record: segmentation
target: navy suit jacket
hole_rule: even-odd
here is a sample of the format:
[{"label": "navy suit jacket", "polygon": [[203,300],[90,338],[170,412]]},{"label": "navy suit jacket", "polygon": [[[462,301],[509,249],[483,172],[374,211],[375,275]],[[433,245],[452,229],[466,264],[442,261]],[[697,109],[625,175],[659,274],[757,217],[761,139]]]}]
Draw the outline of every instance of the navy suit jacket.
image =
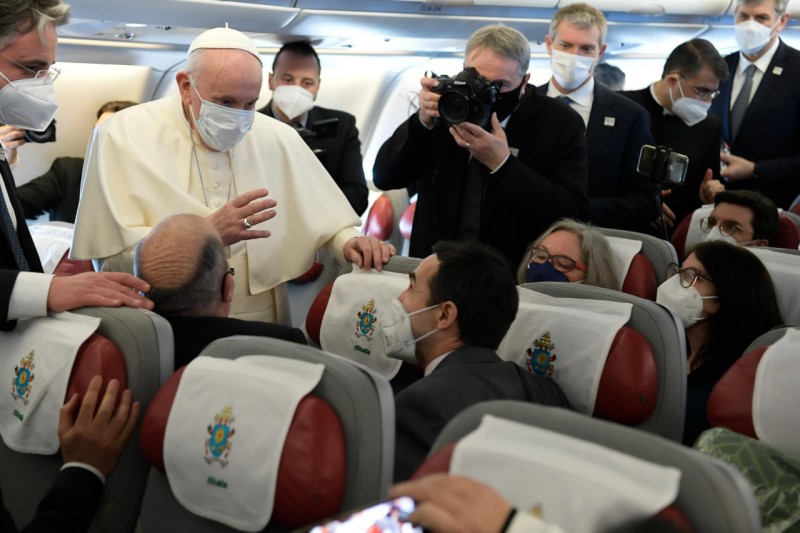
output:
[{"label": "navy suit jacket", "polygon": [[[8,331],[15,326],[16,321],[8,322],[8,308],[11,295],[19,270],[13,255],[9,238],[9,231],[13,231],[13,228],[5,228],[0,222],[0,330]],[[0,163],[0,173],[10,200],[15,212],[17,227],[17,235],[32,272],[43,272],[39,257],[25,221],[23,209],[16,194],[15,184],[11,170],[6,160],[2,159]],[[6,201],[3,197],[0,201]]]},{"label": "navy suit jacket", "polygon": [[396,418],[395,481],[407,480],[424,460],[438,435],[447,423],[460,412],[474,404],[484,401],[503,399],[533,402],[544,405],[570,407],[568,400],[559,386],[552,380],[531,374],[514,363],[501,360],[492,349],[468,346],[456,350],[450,354],[427,376],[400,392],[395,399]]},{"label": "navy suit jacket", "polygon": [[60,157],[55,159],[49,170],[44,174],[17,188],[17,193],[26,218],[34,219],[48,211],[50,221],[60,221],[74,223],[80,197],[80,188],[84,159],[75,157]]},{"label": "navy suit jacket", "polygon": [[[22,533],[82,533],[87,531],[101,502],[103,491],[103,484],[96,475],[83,468],[69,467],[59,472],[53,484],[38,506],[36,513],[31,523],[19,530]],[[11,533],[18,531],[17,527],[3,503],[2,495],[0,492],[0,532]]]},{"label": "navy suit jacket", "polygon": [[[603,227],[648,232],[648,223],[656,218],[658,213],[654,196],[655,189],[636,171],[641,147],[646,144],[653,144],[649,115],[643,107],[621,96],[595,81],[594,98],[586,130],[588,154],[588,174],[589,220],[598,226]],[[544,84],[536,90],[546,95],[549,84]]]},{"label": "navy suit jacket", "polygon": [[707,169],[712,169],[714,179],[719,179],[720,160],[721,124],[718,118],[710,115],[694,126],[688,126],[674,114],[664,115],[664,109],[653,97],[649,87],[634,91],[625,91],[618,93],[631,99],[644,107],[650,115],[653,136],[657,144],[670,147],[676,152],[688,156],[689,164],[684,184],[673,188],[671,193],[664,201],[676,215],[676,224],[700,206],[699,189]]},{"label": "navy suit jacket", "polygon": [[787,209],[800,192],[800,51],[790,47],[781,41],[745,113],[736,138],[732,138],[730,123],[731,92],[734,77],[738,67],[740,56],[738,52],[725,57],[731,76],[720,88],[721,93],[712,103],[711,112],[722,120],[723,138],[728,144],[732,154],[758,163],[759,178],[730,184],[730,188],[750,188],[761,192],[772,199],[780,207]]},{"label": "navy suit jacket", "polygon": [[[323,165],[347,198],[354,211],[360,216],[365,212],[368,204],[368,189],[366,183],[361,153],[361,146],[354,116],[345,112],[316,106],[308,112],[306,127],[322,120],[333,119],[338,119],[338,123],[335,136],[315,139],[309,143],[309,147],[317,154]],[[258,112],[274,118],[272,110],[272,102]]]},{"label": "navy suit jacket", "polygon": [[167,316],[172,329],[175,353],[175,369],[179,368],[191,362],[209,344],[217,339],[240,335],[270,337],[307,345],[305,337],[301,330],[286,325],[243,320],[226,317],[175,317]]},{"label": "navy suit jacket", "polygon": [[529,243],[555,221],[565,217],[584,219],[587,211],[586,184],[587,180],[586,145],[583,122],[578,114],[562,103],[538,94],[535,90],[526,90],[517,109],[510,116],[505,132],[512,154],[504,165],[494,174],[455,142],[447,128],[439,126],[430,131],[421,124],[417,112],[401,125],[379,150],[373,170],[374,183],[381,190],[400,189],[419,183],[419,194],[413,223],[409,254],[414,257],[426,257],[437,240],[457,240],[464,202],[465,179],[470,171],[478,173],[483,184],[478,239],[505,254],[516,269]]}]

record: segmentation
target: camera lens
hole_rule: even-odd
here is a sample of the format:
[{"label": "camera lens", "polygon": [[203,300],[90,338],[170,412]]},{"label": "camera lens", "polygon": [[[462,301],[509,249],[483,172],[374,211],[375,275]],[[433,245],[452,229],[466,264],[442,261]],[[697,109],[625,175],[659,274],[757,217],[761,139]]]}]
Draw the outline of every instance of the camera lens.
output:
[{"label": "camera lens", "polygon": [[438,107],[440,115],[450,124],[458,124],[468,120],[470,109],[470,103],[468,98],[462,93],[454,91],[444,92],[439,101]]}]

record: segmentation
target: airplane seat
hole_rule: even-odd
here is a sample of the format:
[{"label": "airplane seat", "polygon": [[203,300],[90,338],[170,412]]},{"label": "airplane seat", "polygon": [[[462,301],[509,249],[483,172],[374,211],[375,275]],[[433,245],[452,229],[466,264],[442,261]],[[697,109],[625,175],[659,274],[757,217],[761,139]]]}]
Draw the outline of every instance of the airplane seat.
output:
[{"label": "airplane seat", "polygon": [[[760,518],[757,503],[747,482],[737,470],[722,462],[652,434],[562,409],[515,401],[500,400],[479,403],[461,412],[448,423],[437,438],[426,460],[414,474],[414,479],[438,472],[449,472],[467,474],[491,485],[515,506],[523,506],[519,498],[528,499],[521,494],[508,492],[508,487],[525,481],[505,478],[499,484],[490,470],[515,471],[517,464],[503,464],[508,459],[491,451],[491,468],[470,464],[459,458],[457,444],[474,434],[487,415],[554,433],[559,437],[566,437],[577,446],[584,442],[602,446],[598,453],[609,456],[601,465],[614,464],[617,454],[678,470],[680,475],[675,499],[655,516],[673,525],[677,531],[716,531],[747,532],[760,530]],[[543,448],[548,434],[542,434],[540,443],[525,440],[525,444],[551,458],[553,450]],[[575,493],[573,486],[567,486],[563,498],[574,502]],[[570,467],[548,462],[548,466],[557,472]],[[528,482],[529,490],[535,491],[537,484]],[[541,490],[558,490],[549,484]],[[543,517],[549,517],[546,508]]]},{"label": "airplane seat", "polygon": [[391,200],[386,194],[381,194],[371,206],[367,215],[364,232],[366,235],[374,237],[382,241],[388,240],[391,236],[393,231],[394,211]]},{"label": "airplane seat", "polygon": [[641,241],[642,245],[641,252],[649,261],[655,273],[656,279],[656,287],[665,281],[667,268],[670,263],[677,263],[678,261],[676,250],[671,243],[662,239],[649,235],[632,231],[603,228],[595,228],[606,236],[608,236]]},{"label": "airplane seat", "polygon": [[691,213],[682,219],[677,225],[673,231],[670,240],[671,243],[677,252],[680,261],[675,262],[679,264],[686,258],[685,245],[692,217]]},{"label": "airplane seat", "polygon": [[796,250],[800,247],[800,215],[787,211],[782,211],[779,215],[779,221],[778,234],[776,238],[776,242],[770,246],[781,248]]},{"label": "airplane seat", "polygon": [[401,255],[407,256],[409,252],[409,247],[416,207],[416,202],[414,202],[409,204],[407,208],[403,212],[399,221],[398,226],[399,229],[404,241]]},{"label": "airplane seat", "polygon": [[800,215],[800,195],[798,195],[790,206],[789,211],[795,214]]},{"label": "airplane seat", "polygon": [[[310,393],[300,401],[294,414],[281,454],[271,524],[294,528],[319,520],[339,512],[344,495],[346,462],[345,457],[346,442],[341,422],[332,407],[324,400]],[[140,441],[142,453],[161,475],[165,475],[164,450],[167,423],[185,367],[174,373],[157,394],[144,417]],[[208,523],[208,527],[194,530],[228,530],[224,525]],[[163,514],[170,513],[169,509],[163,508]]]},{"label": "airplane seat", "polygon": [[658,284],[657,280],[658,278],[654,266],[644,254],[640,253],[635,255],[631,263],[622,285],[621,291],[628,294],[653,301],[656,299]]},{"label": "airplane seat", "polygon": [[[771,247],[790,249],[797,250],[800,245],[800,215],[791,212],[783,211],[779,213],[778,222],[778,232],[775,242],[770,244]],[[678,224],[671,237],[670,241],[679,254],[681,261],[686,258],[686,242],[693,214],[689,214]]]},{"label": "airplane seat", "polygon": [[785,325],[800,325],[800,251],[782,248],[760,247],[749,247],[748,250],[758,257],[766,268],[773,282],[780,311]]},{"label": "airplane seat", "polygon": [[618,332],[612,344],[600,378],[593,416],[625,424],[681,443],[682,438],[686,397],[686,358],[685,333],[679,321],[671,311],[651,301],[618,291],[577,284],[549,282],[522,285],[525,288],[557,298],[581,299],[628,303],[632,305],[629,320]]},{"label": "airplane seat", "polygon": [[[284,448],[278,478],[274,518],[267,526],[266,531],[284,531],[315,520],[314,507],[319,505],[320,518],[384,498],[392,479],[394,454],[394,402],[390,386],[385,379],[366,368],[312,347],[264,337],[235,336],[214,341],[199,355],[225,359],[236,359],[243,356],[265,355],[324,365],[323,377],[300,405],[293,421],[289,442],[291,449]],[[193,514],[182,506],[173,495],[166,477],[153,466],[141,510],[139,525],[144,533],[151,531],[235,531],[228,527]],[[334,420],[339,420],[342,438],[332,436],[332,442],[344,442],[342,461],[326,461],[339,464],[316,464],[321,454],[330,458],[326,435],[336,431]],[[159,441],[158,436],[148,433],[143,435],[149,449]],[[318,420],[327,420],[325,428],[316,426]],[[148,453],[151,459],[159,454]]]},{"label": "airplane seat", "polygon": [[[167,321],[154,313],[126,308],[83,308],[72,313],[101,318],[100,323],[95,333],[82,344],[72,368],[67,389],[66,400],[75,392],[82,397],[92,377],[99,374],[104,378],[103,392],[109,379],[118,379],[122,387],[131,389],[134,401],[140,401],[144,410],[163,381],[172,371],[172,336]],[[0,441],[1,482],[4,503],[18,525],[32,521],[37,506],[55,478],[62,465],[60,454],[44,455],[17,453]],[[114,471],[107,477],[102,503],[92,525],[92,531],[133,531],[147,476],[148,466],[141,456],[136,441],[138,428],[125,448]]]},{"label": "airplane seat", "polygon": [[[785,446],[779,427],[797,428],[800,424],[797,406],[792,400],[797,398],[792,390],[800,379],[800,358],[787,356],[785,364],[780,362],[781,350],[791,350],[795,356],[800,352],[800,327],[784,326],[770,330],[753,341],[742,356],[738,359],[716,384],[708,400],[707,413],[711,427],[725,427],[737,433],[761,440],[800,460],[800,444]],[[779,405],[786,406],[765,412],[773,394],[782,394],[785,398]],[[780,372],[771,371],[771,368],[778,368]]]}]

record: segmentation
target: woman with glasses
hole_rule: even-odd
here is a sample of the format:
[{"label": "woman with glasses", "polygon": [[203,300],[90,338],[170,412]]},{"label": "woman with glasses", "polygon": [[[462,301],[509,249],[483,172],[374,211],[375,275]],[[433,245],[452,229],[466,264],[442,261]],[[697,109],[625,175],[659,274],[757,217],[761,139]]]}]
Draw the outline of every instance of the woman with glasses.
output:
[{"label": "woman with glasses", "polygon": [[517,277],[520,284],[542,281],[579,282],[589,285],[618,290],[613,261],[613,254],[607,239],[596,229],[570,219],[563,219],[553,224],[529,246],[518,269]]},{"label": "woman with glasses", "polygon": [[720,241],[700,243],[681,265],[671,264],[668,270],[668,279],[658,288],[657,303],[670,307],[679,315],[686,332],[688,359],[688,377],[684,444],[691,445],[709,425],[706,415],[707,400],[715,384],[755,338],[772,328],[783,323],[778,306],[772,281],[766,269],[759,259],[745,248]]}]

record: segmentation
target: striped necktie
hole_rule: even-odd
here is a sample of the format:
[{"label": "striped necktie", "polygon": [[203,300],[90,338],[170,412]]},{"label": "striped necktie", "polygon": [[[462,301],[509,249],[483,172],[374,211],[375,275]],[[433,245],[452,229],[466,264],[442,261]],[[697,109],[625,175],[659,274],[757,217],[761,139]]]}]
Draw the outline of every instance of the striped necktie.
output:
[{"label": "striped necktie", "polygon": [[744,72],[745,76],[744,82],[731,110],[730,114],[731,122],[731,129],[732,139],[735,139],[740,127],[748,106],[752,89],[753,76],[756,69],[755,65],[751,64]]}]

